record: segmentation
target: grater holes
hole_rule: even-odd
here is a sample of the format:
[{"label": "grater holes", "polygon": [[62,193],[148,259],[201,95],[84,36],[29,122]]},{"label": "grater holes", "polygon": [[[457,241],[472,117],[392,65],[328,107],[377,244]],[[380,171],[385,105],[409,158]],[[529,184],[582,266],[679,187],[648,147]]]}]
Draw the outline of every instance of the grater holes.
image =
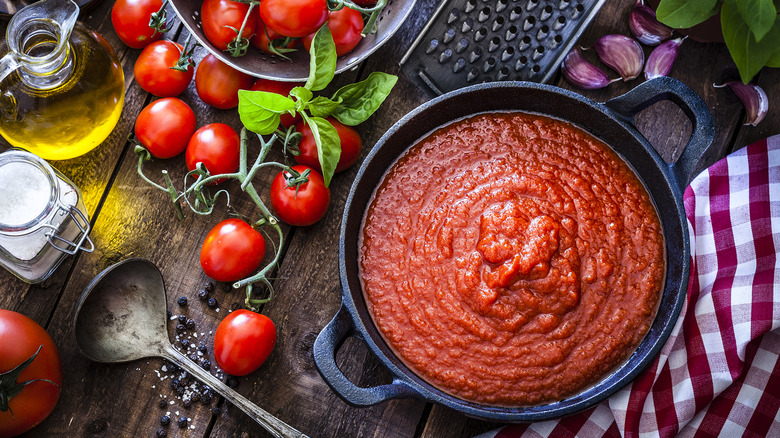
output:
[{"label": "grater holes", "polygon": [[478,42],[482,40],[486,37],[488,33],[487,29],[483,27],[478,30],[477,31],[474,37],[475,42]]},{"label": "grater holes", "polygon": [[458,73],[462,71],[465,67],[466,65],[466,61],[463,57],[459,57],[456,61],[453,66],[453,73]]},{"label": "grater holes", "polygon": [[531,43],[531,37],[527,35],[525,35],[520,41],[518,45],[518,50],[523,51],[529,47]]},{"label": "grater holes", "polygon": [[462,37],[456,45],[455,49],[456,53],[460,54],[461,53],[467,48],[469,43],[468,39]]},{"label": "grater holes", "polygon": [[452,57],[453,53],[452,49],[447,48],[449,49],[444,50],[439,56],[439,63],[443,64],[449,61]]},{"label": "grater holes", "polygon": [[469,58],[469,62],[472,63],[476,62],[481,56],[483,52],[481,47],[477,47],[470,53]]},{"label": "grater holes", "polygon": [[528,0],[527,4],[526,5],[526,10],[530,12],[538,6],[538,0]]},{"label": "grater holes", "polygon": [[551,17],[553,11],[553,7],[550,5],[548,5],[543,8],[541,13],[540,14],[540,19],[541,21],[545,21]]},{"label": "grater holes", "polygon": [[560,15],[555,21],[553,25],[553,29],[558,30],[564,27],[566,23],[566,18],[562,15]]},{"label": "grater holes", "polygon": [[476,67],[472,67],[474,68],[470,69],[467,75],[467,82],[472,82],[477,79],[479,75],[479,71]]},{"label": "grater holes", "polygon": [[489,52],[493,52],[499,48],[502,42],[500,37],[496,36],[491,39],[488,44],[488,50]]},{"label": "grater holes", "polygon": [[545,25],[540,28],[536,36],[537,40],[542,40],[546,38],[548,36],[549,32],[549,27]]},{"label": "grater holes", "polygon": [[456,35],[456,31],[455,30],[450,28],[444,34],[442,38],[442,41],[446,44],[450,42],[454,39]]},{"label": "grater holes", "polygon": [[507,30],[505,34],[505,39],[507,42],[511,41],[517,36],[518,32],[518,28],[514,25],[511,25]]},{"label": "grater holes", "polygon": [[506,8],[508,4],[508,0],[498,0],[497,4],[496,5],[496,9],[495,9],[497,13],[502,11]]},{"label": "grater holes", "polygon": [[581,15],[585,8],[581,3],[578,3],[573,9],[571,15],[571,19],[575,19]]},{"label": "grater holes", "polygon": [[563,37],[560,35],[555,35],[553,38],[553,42],[551,45],[551,49],[556,47],[563,41]]},{"label": "grater holes", "polygon": [[484,7],[479,13],[477,18],[478,22],[483,22],[487,20],[490,16],[492,10],[488,7]]},{"label": "grater holes", "polygon": [[532,55],[532,60],[537,61],[544,55],[545,49],[543,46],[538,46],[534,51]]},{"label": "grater holes", "polygon": [[467,18],[462,24],[461,28],[461,32],[465,34],[466,33],[470,32],[473,28],[473,23],[474,25],[473,19],[469,18]]},{"label": "grater holes", "polygon": [[507,47],[503,52],[501,56],[501,61],[504,62],[508,61],[510,59],[514,56],[515,52],[514,48],[512,47]]},{"label": "grater holes", "polygon": [[447,24],[451,24],[458,20],[460,16],[460,10],[456,8],[452,9],[454,10],[451,10],[447,18]]},{"label": "grater holes", "polygon": [[477,0],[468,0],[464,9],[464,12],[468,14],[469,13],[475,9],[477,4]]},{"label": "grater holes", "polygon": [[558,7],[559,10],[563,10],[569,7],[570,1],[571,0],[560,0]]},{"label": "grater holes", "polygon": [[541,69],[539,65],[535,65],[530,69],[535,73],[539,73],[539,72]]},{"label": "grater holes", "polygon": [[503,27],[505,20],[503,16],[498,16],[494,22],[493,23],[491,28],[493,32],[499,31],[498,30],[502,27]]},{"label": "grater holes", "polygon": [[498,72],[497,79],[500,80],[504,80],[508,78],[509,76],[510,70],[508,67],[504,66],[505,67],[500,68]]},{"label": "grater holes", "polygon": [[517,6],[511,10],[509,17],[511,21],[513,21],[520,17],[523,13],[523,10],[521,6]]},{"label": "grater holes", "polygon": [[436,50],[439,45],[439,40],[437,39],[432,39],[427,49],[426,50],[426,54],[430,55],[431,54]]},{"label": "grater holes", "polygon": [[527,57],[523,56],[522,56],[516,61],[515,66],[515,70],[518,71],[522,71],[525,67],[528,61]]},{"label": "grater holes", "polygon": [[489,57],[485,62],[483,65],[483,72],[487,73],[494,69],[496,65],[496,61],[494,57]]}]

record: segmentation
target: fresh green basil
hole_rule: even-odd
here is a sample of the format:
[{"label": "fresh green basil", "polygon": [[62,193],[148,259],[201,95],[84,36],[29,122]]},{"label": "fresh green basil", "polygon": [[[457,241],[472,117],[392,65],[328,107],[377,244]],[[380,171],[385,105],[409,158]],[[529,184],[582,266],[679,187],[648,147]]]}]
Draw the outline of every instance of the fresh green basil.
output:
[{"label": "fresh green basil", "polygon": [[777,41],[780,41],[780,20],[775,20],[774,24],[761,41],[757,41],[749,25],[745,22],[736,5],[730,1],[725,1],[721,13],[721,23],[725,42],[734,61],[738,68],[742,80],[745,84],[755,76],[762,67],[766,65],[777,55],[778,49]]},{"label": "fresh green basil", "polygon": [[274,132],[279,123],[280,115],[295,108],[295,101],[287,97],[274,93],[260,91],[238,90],[239,99],[238,112],[243,125],[248,129],[253,132],[263,135],[269,134]]},{"label": "fresh green basil", "polygon": [[[772,0],[756,0],[754,1],[735,1],[737,8],[741,16],[748,25],[751,31],[754,35],[757,42],[762,40],[775,24],[777,17],[777,11]],[[780,41],[775,41],[775,45],[780,45]]]},{"label": "fresh green basil", "polygon": [[395,76],[380,72],[372,72],[365,80],[344,86],[335,92],[331,100],[340,103],[333,111],[331,115],[346,125],[354,126],[366,120],[374,113],[389,94],[399,78]]},{"label": "fresh green basil", "polygon": [[331,115],[335,109],[339,107],[339,102],[335,102],[332,100],[321,96],[317,96],[308,103],[307,108],[310,112],[312,116],[319,117],[327,117]]},{"label": "fresh green basil", "polygon": [[304,87],[312,91],[318,91],[324,89],[331,81],[334,78],[337,59],[337,55],[333,38],[328,26],[321,26],[314,36],[309,50],[310,56],[310,69],[308,78]]},{"label": "fresh green basil", "polygon": [[719,7],[719,0],[661,0],[656,11],[656,15],[659,21],[674,28],[688,28],[700,23],[717,14]]},{"label": "fresh green basil", "polygon": [[311,130],[314,139],[317,147],[318,155],[325,186],[328,187],[340,157],[341,151],[340,139],[334,126],[324,118],[308,116],[306,113],[302,113],[303,118]]}]

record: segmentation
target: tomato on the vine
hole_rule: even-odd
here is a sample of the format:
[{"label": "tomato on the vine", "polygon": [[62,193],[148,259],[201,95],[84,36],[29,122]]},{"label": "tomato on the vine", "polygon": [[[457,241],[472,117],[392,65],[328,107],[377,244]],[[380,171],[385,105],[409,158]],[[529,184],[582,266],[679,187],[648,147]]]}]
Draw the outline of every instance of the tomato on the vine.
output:
[{"label": "tomato on the vine", "polygon": [[[278,33],[269,28],[266,27],[258,15],[256,30],[255,34],[250,38],[250,42],[257,48],[265,52],[274,54],[274,50],[271,50],[270,46],[273,41],[286,38],[285,36]],[[283,49],[293,49],[297,44],[299,40],[291,38]],[[278,49],[281,48],[277,45],[273,45]]]},{"label": "tomato on the vine", "polygon": [[314,32],[327,21],[328,13],[327,0],[263,0],[259,6],[259,13],[263,22],[267,27],[282,35],[292,37],[302,37]]},{"label": "tomato on the vine", "polygon": [[[287,97],[292,89],[299,86],[302,87],[305,83],[291,82],[284,82],[260,78],[255,81],[251,88],[252,91],[259,91],[272,92]],[[289,114],[281,114],[280,121],[281,125],[287,128],[293,125],[298,121],[301,120],[301,116],[297,114],[293,116]]]},{"label": "tomato on the vine", "polygon": [[[359,158],[362,148],[362,141],[358,132],[353,128],[343,124],[334,118],[328,117],[326,120],[333,125],[337,132],[340,140],[341,150],[339,161],[335,169],[336,173],[343,171],[355,164]],[[301,133],[302,136],[298,145],[300,154],[294,157],[297,163],[310,167],[321,173],[321,168],[316,143],[310,127],[304,122],[300,120],[295,127],[297,132]]]},{"label": "tomato on the vine", "polygon": [[134,129],[136,138],[155,157],[163,159],[173,157],[184,151],[190,138],[196,129],[196,121],[194,112],[186,103],[175,97],[166,97],[152,102],[140,112],[136,120]]},{"label": "tomato on the vine", "polygon": [[185,158],[188,170],[194,170],[198,162],[202,162],[211,175],[230,173],[234,172],[239,168],[240,154],[240,136],[231,126],[221,123],[212,123],[199,128],[191,137],[186,149]]},{"label": "tomato on the vine", "polygon": [[[13,311],[0,309],[0,402],[8,402],[7,407],[0,403],[0,436],[7,437],[19,435],[35,427],[51,413],[59,400],[63,377],[59,354],[53,340],[38,323],[26,316]],[[15,368],[34,356],[38,352],[35,358],[17,377],[14,381],[5,381],[3,374]]]},{"label": "tomato on the vine", "polygon": [[232,282],[248,277],[258,269],[262,262],[265,252],[265,242],[261,233],[253,228],[245,221],[235,218],[231,218],[218,223],[207,235],[202,245],[200,256],[200,261],[204,273],[215,280],[222,282]]},{"label": "tomato on the vine", "polygon": [[140,49],[161,38],[162,34],[149,26],[151,15],[162,8],[163,0],[116,0],[112,8],[111,18],[114,29],[120,39],[131,48]]},{"label": "tomato on the vine", "polygon": [[[342,9],[330,12],[328,18],[327,25],[332,34],[336,49],[337,56],[342,56],[352,51],[362,39],[362,34],[364,27],[364,21],[361,13],[355,10],[343,6]],[[309,51],[314,36],[314,32],[302,38],[303,45]]]},{"label": "tomato on the vine", "polygon": [[294,226],[306,226],[311,225],[323,218],[327,211],[330,201],[330,190],[325,185],[321,174],[307,166],[297,165],[291,168],[302,175],[308,169],[309,170],[308,181],[298,186],[288,187],[287,178],[291,176],[288,171],[282,171],[273,179],[270,190],[270,198],[271,204],[278,217],[283,221]]},{"label": "tomato on the vine", "polygon": [[[204,0],[201,9],[201,16],[202,28],[206,38],[220,50],[226,50],[229,44],[236,39],[249,9],[249,4],[241,2],[229,0]],[[246,20],[246,23],[240,36],[248,40],[256,31],[256,15],[252,12]]]},{"label": "tomato on the vine", "polygon": [[215,333],[213,350],[216,362],[223,371],[231,375],[241,376],[251,373],[261,366],[271,354],[276,342],[276,329],[273,323],[267,316],[245,309],[239,309],[230,313],[220,322]]},{"label": "tomato on the vine", "polygon": [[199,63],[195,75],[195,81],[197,94],[204,103],[220,109],[230,109],[238,106],[238,89],[250,89],[254,81],[254,77],[235,69],[220,60],[212,54],[208,54]]},{"label": "tomato on the vine", "polygon": [[142,89],[158,97],[170,97],[179,95],[188,87],[192,80],[194,73],[194,69],[191,63],[187,64],[184,71],[174,68],[178,67],[180,59],[184,51],[184,47],[176,42],[165,40],[161,40],[153,43],[144,48],[134,65],[134,77]]}]

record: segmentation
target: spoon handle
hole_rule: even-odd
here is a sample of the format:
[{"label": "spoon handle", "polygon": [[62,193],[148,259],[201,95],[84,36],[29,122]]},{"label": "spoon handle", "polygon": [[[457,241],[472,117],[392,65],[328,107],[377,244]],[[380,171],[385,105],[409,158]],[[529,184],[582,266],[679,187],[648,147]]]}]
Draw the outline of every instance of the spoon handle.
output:
[{"label": "spoon handle", "polygon": [[225,384],[208,372],[204,370],[170,345],[168,343],[164,348],[164,352],[167,359],[184,369],[200,381],[208,385],[231,403],[236,406],[275,436],[279,438],[309,438],[305,434],[295,429],[258,406]]}]

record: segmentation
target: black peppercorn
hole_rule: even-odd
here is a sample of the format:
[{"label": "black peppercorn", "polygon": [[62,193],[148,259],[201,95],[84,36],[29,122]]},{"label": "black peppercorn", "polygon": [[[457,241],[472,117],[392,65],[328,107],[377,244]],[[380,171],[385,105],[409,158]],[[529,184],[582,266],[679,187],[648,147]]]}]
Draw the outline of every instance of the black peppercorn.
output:
[{"label": "black peppercorn", "polygon": [[184,296],[180,296],[177,301],[178,305],[181,306],[186,306],[187,304],[187,298]]},{"label": "black peppercorn", "polygon": [[195,327],[195,323],[193,319],[187,319],[185,323],[185,325],[187,328],[188,329],[194,329]]},{"label": "black peppercorn", "polygon": [[187,348],[189,346],[190,342],[188,339],[181,339],[180,343],[183,348]]},{"label": "black peppercorn", "polygon": [[175,389],[180,386],[181,386],[181,383],[179,379],[174,378],[174,379],[171,380],[170,384],[173,389]]},{"label": "black peppercorn", "polygon": [[216,299],[212,297],[213,298],[209,298],[207,302],[208,307],[213,308],[217,307],[218,303]]},{"label": "black peppercorn", "polygon": [[211,392],[207,390],[204,390],[201,395],[201,402],[204,404],[209,404],[212,402],[213,396]]},{"label": "black peppercorn", "polygon": [[176,394],[180,396],[184,394],[186,390],[187,389],[183,386],[178,386],[175,390]]},{"label": "black peppercorn", "polygon": [[187,427],[187,422],[188,422],[187,418],[182,416],[178,420],[178,424],[179,428],[183,428]]},{"label": "black peppercorn", "polygon": [[206,354],[208,351],[208,349],[206,345],[204,344],[200,344],[198,348],[198,350],[204,354]]},{"label": "black peppercorn", "polygon": [[178,315],[178,321],[183,324],[185,323],[187,319],[186,315],[183,314],[179,314],[181,315]]},{"label": "black peppercorn", "polygon": [[196,392],[193,392],[190,399],[191,399],[192,402],[198,402],[200,399],[200,394]]},{"label": "black peppercorn", "polygon": [[209,294],[209,293],[207,290],[203,289],[198,292],[198,298],[202,301],[206,300],[208,298]]},{"label": "black peppercorn", "polygon": [[168,426],[169,425],[171,420],[169,416],[167,415],[165,415],[161,417],[160,421],[161,425],[166,426]]},{"label": "black peppercorn", "polygon": [[214,284],[210,282],[205,286],[206,293],[207,292],[212,292],[214,289]]},{"label": "black peppercorn", "polygon": [[177,324],[176,327],[176,331],[181,332],[182,332],[186,330],[186,328],[184,324]]},{"label": "black peppercorn", "polygon": [[156,433],[157,437],[165,437],[167,436],[167,432],[165,429],[161,428],[159,428]]},{"label": "black peppercorn", "polygon": [[200,363],[201,367],[206,370],[210,370],[210,361],[207,359],[203,359]]},{"label": "black peppercorn", "polygon": [[191,405],[191,400],[189,398],[185,398],[183,401],[183,405],[185,408],[189,408]]},{"label": "black peppercorn", "polygon": [[189,354],[188,357],[190,360],[197,363],[198,359],[197,355],[193,353],[194,354]]},{"label": "black peppercorn", "polygon": [[165,399],[159,399],[158,406],[161,408],[166,408],[168,404]]},{"label": "black peppercorn", "polygon": [[172,316],[172,312],[168,309],[167,308],[166,313],[168,318],[170,318]]}]

